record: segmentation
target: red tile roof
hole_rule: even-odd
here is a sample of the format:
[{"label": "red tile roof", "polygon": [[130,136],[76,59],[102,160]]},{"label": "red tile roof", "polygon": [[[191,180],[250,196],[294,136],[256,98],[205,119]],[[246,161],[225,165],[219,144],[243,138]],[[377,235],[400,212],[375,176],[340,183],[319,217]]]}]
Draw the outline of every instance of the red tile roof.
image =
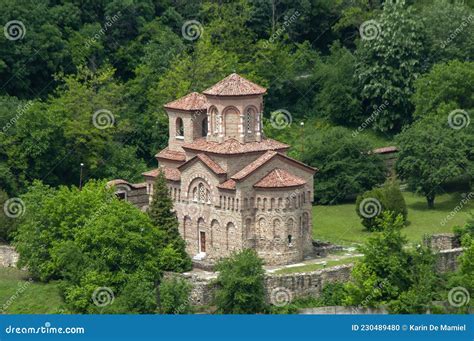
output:
[{"label": "red tile roof", "polygon": [[211,87],[202,92],[206,95],[221,96],[234,96],[251,95],[255,95],[264,94],[266,91],[266,89],[242,77],[235,73],[231,74]]},{"label": "red tile roof", "polygon": [[395,146],[387,146],[389,147],[384,147],[375,149],[374,148],[373,153],[378,154],[382,154],[389,153],[398,152],[398,148]]},{"label": "red tile roof", "polygon": [[121,179],[115,179],[107,182],[107,186],[110,187],[122,185],[127,185],[135,189],[146,187],[146,182],[134,184],[128,182],[128,181]]},{"label": "red tile roof", "polygon": [[156,158],[160,158],[169,160],[178,161],[186,161],[186,156],[184,152],[168,150],[170,149],[167,147],[155,155]]},{"label": "red tile roof", "polygon": [[236,182],[234,180],[230,179],[216,186],[221,189],[235,190],[236,188]]},{"label": "red tile roof", "polygon": [[237,180],[241,180],[263,165],[268,161],[278,154],[277,152],[273,151],[267,151],[266,153],[261,156],[256,160],[249,164],[231,177],[233,179]]},{"label": "red tile roof", "polygon": [[196,92],[191,93],[174,101],[168,103],[164,105],[165,108],[170,109],[174,109],[188,111],[207,110],[207,100],[205,96],[201,94]]},{"label": "red tile roof", "polygon": [[255,142],[241,143],[234,139],[229,139],[223,142],[223,143],[208,141],[204,138],[199,138],[190,143],[184,144],[181,148],[217,154],[239,154],[253,152],[272,150],[276,150],[280,151],[287,150],[289,146],[280,142],[270,139],[265,139],[260,142]]},{"label": "red tile roof", "polygon": [[315,172],[318,170],[303,163],[280,153],[273,151],[267,151],[267,152],[235,174],[231,178],[238,181],[242,180],[262,166],[268,162],[268,161],[277,156],[289,161],[304,168],[310,171]]},{"label": "red tile roof", "polygon": [[223,175],[227,172],[218,164],[208,156],[205,154],[200,153],[186,162],[177,168],[181,170],[185,168],[189,165],[193,163],[197,160],[199,160],[203,162],[210,170],[219,175]]},{"label": "red tile roof", "polygon": [[292,174],[285,170],[281,169],[274,169],[256,183],[254,185],[255,188],[280,188],[295,187],[305,185],[306,181]]},{"label": "red tile roof", "polygon": [[156,169],[155,169],[142,173],[142,176],[155,178],[158,174],[159,171],[163,170],[165,175],[165,179],[172,181],[180,181],[181,177],[181,174],[179,170],[175,168],[165,167],[160,167]]}]

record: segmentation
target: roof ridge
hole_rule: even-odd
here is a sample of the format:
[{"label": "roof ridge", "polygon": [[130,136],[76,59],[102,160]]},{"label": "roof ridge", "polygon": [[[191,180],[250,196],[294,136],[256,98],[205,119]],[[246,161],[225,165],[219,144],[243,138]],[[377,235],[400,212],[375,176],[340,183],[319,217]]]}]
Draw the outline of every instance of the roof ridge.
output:
[{"label": "roof ridge", "polygon": [[259,85],[254,83],[247,79],[241,76],[236,73],[232,73],[212,86],[203,91],[203,95],[226,96],[236,96],[253,95],[257,95],[266,93],[267,89]]}]

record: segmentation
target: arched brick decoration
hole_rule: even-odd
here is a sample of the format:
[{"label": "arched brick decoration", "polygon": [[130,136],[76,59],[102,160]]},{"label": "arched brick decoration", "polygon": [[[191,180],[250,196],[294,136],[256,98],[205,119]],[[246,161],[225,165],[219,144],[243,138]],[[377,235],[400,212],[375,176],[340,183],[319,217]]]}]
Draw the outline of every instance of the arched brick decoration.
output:
[{"label": "arched brick decoration", "polygon": [[244,238],[245,240],[252,239],[254,236],[254,234],[252,230],[252,219],[249,217],[248,216],[245,220]]},{"label": "arched brick decoration", "polygon": [[225,108],[223,112],[224,118],[223,117],[224,122],[224,126],[225,136],[229,138],[233,138],[238,139],[239,135],[239,130],[240,114],[239,110],[235,107],[234,106],[230,106]]},{"label": "arched brick decoration", "polygon": [[218,220],[217,219],[213,219],[211,222],[210,229],[210,245],[213,246],[214,246],[218,244],[215,240],[216,237],[219,238],[220,228],[220,224]]},{"label": "arched brick decoration", "polygon": [[226,249],[230,252],[232,252],[236,247],[236,230],[235,225],[233,222],[229,222],[226,227]]},{"label": "arched brick decoration", "polygon": [[292,236],[292,239],[293,241],[297,239],[298,235],[297,236],[296,224],[295,220],[292,218],[290,218],[287,220],[286,227],[287,234]]},{"label": "arched brick decoration", "polygon": [[277,218],[275,218],[273,222],[273,237],[276,238],[283,239],[284,237],[284,230],[283,228],[281,219]]},{"label": "arched brick decoration", "polygon": [[210,124],[209,123],[210,130],[210,134],[212,135],[216,135],[219,133],[218,124],[218,111],[216,107],[215,106],[211,106],[208,110],[209,114]]},{"label": "arched brick decoration", "polygon": [[183,239],[187,239],[185,238],[187,237],[191,227],[192,222],[191,218],[189,216],[185,216],[183,220],[183,225],[182,234]]},{"label": "arched brick decoration", "polygon": [[306,212],[304,212],[303,215],[303,220],[302,224],[303,234],[306,233],[310,233],[309,222],[309,214]]},{"label": "arched brick decoration", "polygon": [[193,200],[194,190],[195,186],[198,186],[199,181],[200,181],[207,186],[206,190],[209,190],[210,202],[214,204],[215,202],[214,197],[215,199],[215,189],[212,188],[211,183],[209,179],[206,175],[199,173],[197,173],[190,177],[190,178],[183,188],[187,189],[185,194],[187,200],[191,201]]}]

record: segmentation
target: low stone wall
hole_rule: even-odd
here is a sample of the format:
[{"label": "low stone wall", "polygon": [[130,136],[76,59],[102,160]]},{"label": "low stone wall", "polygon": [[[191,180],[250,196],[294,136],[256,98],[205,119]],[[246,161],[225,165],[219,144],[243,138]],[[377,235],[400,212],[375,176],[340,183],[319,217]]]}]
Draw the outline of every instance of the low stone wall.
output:
[{"label": "low stone wall", "polygon": [[315,271],[303,273],[285,274],[278,275],[276,274],[270,274],[265,276],[265,285],[267,302],[272,302],[277,294],[280,292],[288,294],[292,299],[311,296],[318,297],[321,293],[323,288],[326,284],[336,282],[346,282],[350,279],[351,271],[353,266],[352,264],[348,264]]},{"label": "low stone wall", "polygon": [[[322,290],[328,283],[341,282],[346,282],[350,280],[353,264],[347,264],[310,272],[286,274],[265,274],[265,281],[266,299],[269,304],[280,296],[289,298],[291,300],[310,296],[317,297],[321,295]],[[215,293],[216,285],[212,283],[217,277],[217,273],[201,271],[195,272],[194,271],[180,275],[189,281],[193,287],[191,295],[191,302],[195,305],[211,305]],[[463,252],[463,248],[454,248],[456,249],[442,250],[437,252],[436,267],[438,272],[443,273],[457,270],[458,263],[457,259]],[[346,311],[337,313],[350,313]],[[316,312],[307,312],[310,313],[318,313]]]},{"label": "low stone wall", "polygon": [[442,250],[454,249],[460,247],[459,240],[454,234],[450,233],[444,233],[440,234],[436,234],[428,236],[425,236],[423,241],[425,245],[432,249],[434,252]]},{"label": "low stone wall", "polygon": [[6,245],[0,245],[0,267],[16,267],[19,257],[19,255],[12,246]]},{"label": "low stone wall", "polygon": [[463,248],[456,248],[454,249],[442,250],[437,253],[436,267],[438,272],[443,273],[456,271],[458,266],[458,257],[463,253]]},{"label": "low stone wall", "polygon": [[183,277],[189,281],[192,285],[192,290],[190,296],[190,301],[192,305],[202,306],[203,305],[210,305],[213,301],[216,289],[214,282],[217,277],[217,273],[209,273],[210,275],[204,276],[191,272],[182,274]]},{"label": "low stone wall", "polygon": [[[352,265],[343,265],[312,272],[302,273],[286,274],[282,275],[270,274],[265,275],[265,282],[266,298],[269,303],[280,293],[287,295],[291,299],[310,296],[319,296],[323,288],[327,283],[349,281],[352,267]],[[192,284],[192,290],[190,299],[193,305],[209,305],[212,303],[217,286],[213,282],[217,277],[217,273],[201,272],[188,272],[180,275]]]}]

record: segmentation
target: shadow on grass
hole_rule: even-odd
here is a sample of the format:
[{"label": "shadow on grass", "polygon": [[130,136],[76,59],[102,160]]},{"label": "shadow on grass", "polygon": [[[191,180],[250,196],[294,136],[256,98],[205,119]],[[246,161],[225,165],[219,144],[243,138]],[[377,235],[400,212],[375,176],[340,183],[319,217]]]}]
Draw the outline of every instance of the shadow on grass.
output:
[{"label": "shadow on grass", "polygon": [[435,200],[434,209],[429,209],[427,205],[426,201],[418,201],[414,203],[407,204],[408,210],[427,211],[434,211],[450,213],[454,208],[460,204],[463,198],[460,193],[452,193],[442,197],[438,196]]}]

